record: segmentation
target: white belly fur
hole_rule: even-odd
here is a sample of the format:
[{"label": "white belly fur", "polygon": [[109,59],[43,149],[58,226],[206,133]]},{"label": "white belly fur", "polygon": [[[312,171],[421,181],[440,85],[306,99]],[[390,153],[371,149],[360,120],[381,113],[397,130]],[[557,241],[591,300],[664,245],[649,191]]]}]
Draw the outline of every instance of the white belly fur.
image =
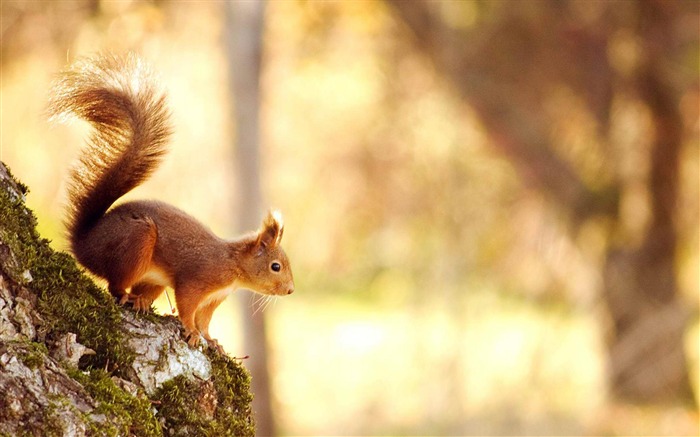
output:
[{"label": "white belly fur", "polygon": [[201,302],[200,307],[216,301],[221,301],[225,299],[232,290],[232,289],[228,287],[223,289],[213,292],[206,296],[202,303]]},{"label": "white belly fur", "polygon": [[[145,282],[156,285],[160,285],[166,287],[174,288],[172,282],[167,274],[163,270],[156,267],[151,267],[139,280],[139,282]],[[223,301],[228,295],[231,292],[237,287],[235,283],[230,286],[223,289],[218,290],[207,295],[200,305],[201,306],[208,304],[215,301]]]},{"label": "white belly fur", "polygon": [[145,282],[156,285],[159,285],[172,288],[172,282],[166,273],[162,270],[156,267],[151,267],[139,280],[139,282]]}]

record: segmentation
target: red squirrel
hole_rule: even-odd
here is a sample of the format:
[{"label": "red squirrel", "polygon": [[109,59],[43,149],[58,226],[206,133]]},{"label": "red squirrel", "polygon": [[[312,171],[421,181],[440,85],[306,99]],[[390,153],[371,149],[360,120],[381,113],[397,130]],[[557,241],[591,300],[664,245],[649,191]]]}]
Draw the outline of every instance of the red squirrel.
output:
[{"label": "red squirrel", "polygon": [[62,74],[55,84],[49,104],[52,117],[62,119],[72,115],[89,122],[93,128],[86,150],[69,175],[67,232],[72,252],[79,262],[94,274],[107,280],[109,290],[123,305],[130,301],[137,311],[149,310],[154,300],[168,287],[174,289],[176,305],[189,345],[197,346],[201,334],[209,344],[221,351],[221,347],[207,332],[213,312],[226,297],[226,288],[245,288],[267,295],[288,295],[294,291],[294,281],[288,258],[280,244],[284,229],[281,214],[271,211],[265,217],[259,230],[230,241],[219,238],[196,219],[174,206],[155,200],[131,201],[112,207],[114,202],[147,179],[163,158],[171,131],[164,93],[160,92],[147,66],[134,54],[124,56],[103,55],[79,61]]}]

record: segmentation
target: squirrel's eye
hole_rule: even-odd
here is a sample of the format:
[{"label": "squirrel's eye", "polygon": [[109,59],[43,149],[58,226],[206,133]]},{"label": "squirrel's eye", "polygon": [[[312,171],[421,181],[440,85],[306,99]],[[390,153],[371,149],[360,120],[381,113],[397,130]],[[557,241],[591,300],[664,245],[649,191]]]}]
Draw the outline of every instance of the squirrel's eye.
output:
[{"label": "squirrel's eye", "polygon": [[281,269],[281,264],[277,262],[273,262],[270,266],[271,269],[275,272],[279,272]]}]

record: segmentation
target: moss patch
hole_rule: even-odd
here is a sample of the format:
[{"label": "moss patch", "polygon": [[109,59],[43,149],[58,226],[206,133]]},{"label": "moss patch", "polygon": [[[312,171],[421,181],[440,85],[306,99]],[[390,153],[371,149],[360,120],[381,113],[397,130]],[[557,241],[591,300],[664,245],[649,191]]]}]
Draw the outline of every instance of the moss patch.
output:
[{"label": "moss patch", "polygon": [[63,398],[56,397],[43,411],[44,417],[42,430],[45,436],[60,436],[64,433],[60,421],[60,416],[59,405],[66,405],[69,403]]},{"label": "moss patch", "polygon": [[[211,349],[207,349],[206,354],[211,361],[212,369],[212,380],[217,388],[218,407],[216,418],[222,423],[230,425],[234,435],[255,435],[251,409],[252,395],[250,391],[250,375],[240,363]],[[240,406],[245,406],[245,411],[240,410]]]},{"label": "moss patch", "polygon": [[121,315],[120,310],[114,300],[80,272],[71,256],[67,254],[53,252],[47,258],[35,263],[32,272],[36,272],[37,280],[33,281],[32,287],[39,297],[38,304],[39,311],[47,322],[46,331],[56,334],[68,332],[76,333],[78,342],[94,350],[96,355],[85,357],[84,364],[90,367],[107,368],[119,374],[121,368],[130,368],[135,356],[133,350],[128,347],[121,323]]},{"label": "moss patch", "polygon": [[[216,398],[213,403],[208,400],[206,382],[189,379],[183,376],[179,376],[163,384],[154,397],[159,404],[158,414],[164,421],[164,430],[171,430],[176,435],[254,436],[255,432],[250,407],[252,399],[249,389],[250,377],[246,370],[238,363],[213,351],[207,350],[206,354],[211,358],[213,391],[210,395]],[[245,411],[239,410],[240,406],[245,406]],[[215,405],[209,410],[209,405]]]},{"label": "moss patch", "polygon": [[18,353],[18,356],[24,365],[31,369],[36,369],[44,362],[45,358],[48,354],[48,351],[44,343],[28,342],[26,343],[22,343],[23,348],[22,351]]},{"label": "moss patch", "polygon": [[[14,198],[6,189],[0,189],[0,240],[7,245],[14,258],[6,272],[11,279],[33,291],[38,297],[37,306],[44,322],[40,329],[40,337],[46,336],[51,337],[70,332],[76,333],[78,342],[96,351],[96,355],[87,357],[86,365],[103,368],[109,363],[112,370],[128,367],[133,361],[134,353],[125,346],[123,331],[120,327],[120,310],[112,298],[84,275],[70,255],[54,251],[49,244],[49,240],[42,238],[36,230],[36,217],[24,204],[22,198]],[[25,186],[22,193],[28,192]]]},{"label": "moss patch", "polygon": [[158,436],[162,435],[161,427],[154,414],[151,403],[147,398],[134,396],[128,393],[116,385],[107,372],[99,369],[92,369],[89,373],[84,373],[78,370],[69,371],[70,376],[81,384],[92,397],[99,402],[97,408],[90,415],[103,414],[110,419],[99,425],[99,429],[92,430],[102,435],[122,436],[126,435],[149,436]]}]

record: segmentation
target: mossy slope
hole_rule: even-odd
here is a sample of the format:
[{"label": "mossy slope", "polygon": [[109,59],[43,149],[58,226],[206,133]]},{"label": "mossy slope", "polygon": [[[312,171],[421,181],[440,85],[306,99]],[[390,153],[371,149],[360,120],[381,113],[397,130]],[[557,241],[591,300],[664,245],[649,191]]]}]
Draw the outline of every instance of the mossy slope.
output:
[{"label": "mossy slope", "polygon": [[[77,381],[99,404],[89,416],[108,419],[96,421],[91,433],[99,435],[137,435],[141,436],[182,434],[195,435],[254,435],[250,406],[249,376],[238,362],[207,351],[212,369],[210,381],[203,381],[183,375],[168,381],[149,400],[129,371],[136,356],[128,341],[129,332],[123,327],[124,309],[118,306],[109,294],[94,284],[81,270],[69,254],[54,251],[46,240],[36,232],[36,217],[24,204],[27,187],[15,181],[0,162],[0,272],[8,281],[28,290],[36,297],[35,305],[38,312],[35,338],[26,339],[46,347],[32,347],[31,366],[41,366],[44,359],[51,359],[48,351],[56,340],[67,333],[76,333],[77,342],[94,350],[95,354],[82,357],[78,369],[72,369],[66,364],[67,374]],[[198,404],[208,400],[196,396],[206,382],[211,388],[210,408],[199,408]],[[152,315],[143,316],[156,323],[163,318]]]}]

